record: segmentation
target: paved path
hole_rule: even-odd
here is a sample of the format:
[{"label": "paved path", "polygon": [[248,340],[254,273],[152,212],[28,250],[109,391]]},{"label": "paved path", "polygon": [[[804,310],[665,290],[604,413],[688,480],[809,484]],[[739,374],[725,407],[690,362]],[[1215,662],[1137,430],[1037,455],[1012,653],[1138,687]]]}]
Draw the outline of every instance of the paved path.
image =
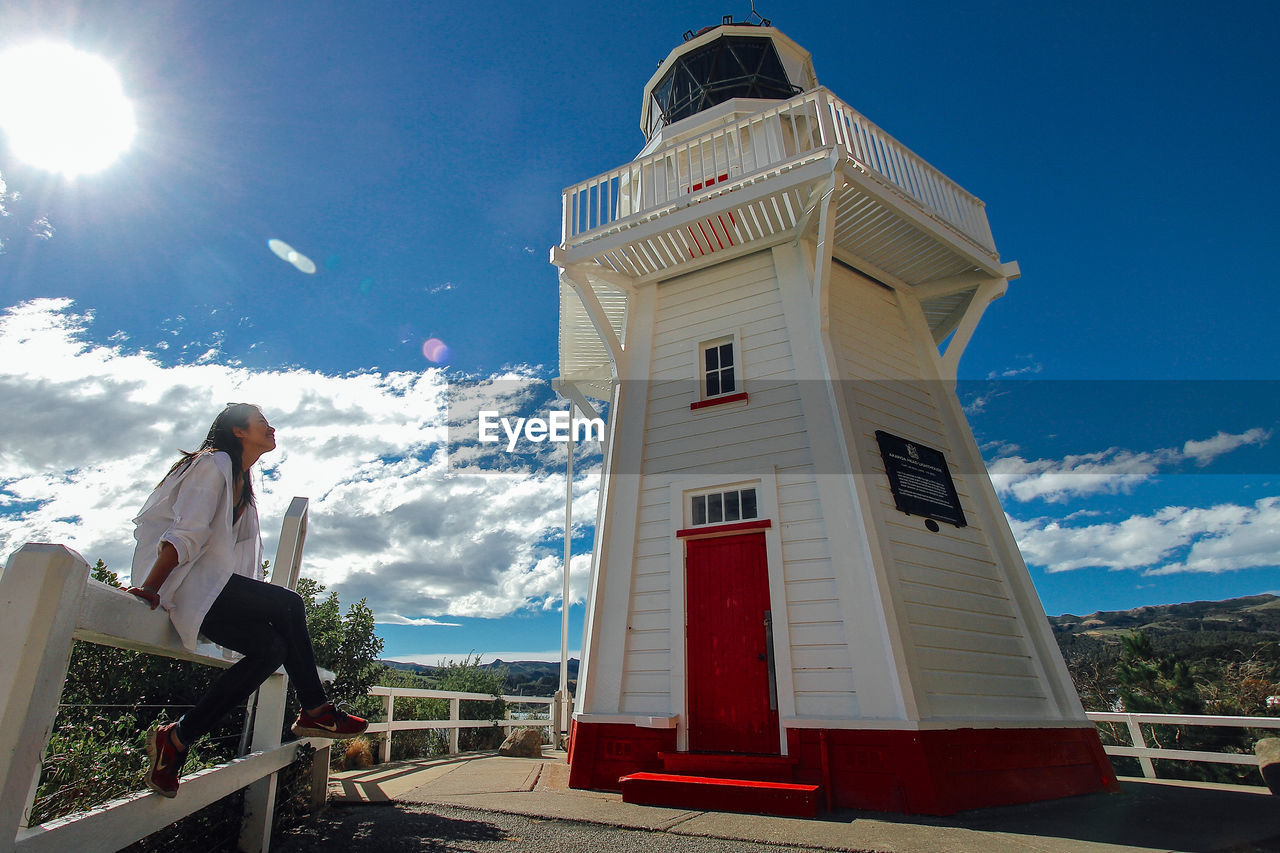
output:
[{"label": "paved path", "polygon": [[1227,786],[1205,787],[1126,780],[1121,794],[1102,794],[1020,806],[978,810],[943,819],[845,810],[810,820],[672,809],[625,804],[617,794],[568,789],[564,753],[551,753],[544,759],[519,759],[477,754],[390,765],[335,775],[330,790],[334,805],[313,821],[276,839],[277,851],[373,850],[484,851],[697,851],[850,850],[883,853],[1005,853],[1164,850],[1245,853],[1280,850],[1280,801],[1261,790]]}]

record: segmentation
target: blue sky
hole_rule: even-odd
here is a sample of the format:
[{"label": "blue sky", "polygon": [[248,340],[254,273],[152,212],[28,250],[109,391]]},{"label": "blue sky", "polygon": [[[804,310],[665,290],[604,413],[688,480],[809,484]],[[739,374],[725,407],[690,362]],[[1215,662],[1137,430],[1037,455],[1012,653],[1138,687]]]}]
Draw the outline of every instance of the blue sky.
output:
[{"label": "blue sky", "polygon": [[[135,144],[106,171],[69,179],[25,165],[0,138],[0,408],[8,414],[0,452],[0,548],[7,554],[28,540],[59,541],[123,570],[131,552],[131,517],[177,448],[195,445],[225,400],[257,400],[280,431],[281,452],[265,461],[259,492],[267,532],[294,493],[313,499],[307,569],[349,601],[368,597],[392,657],[525,656],[558,649],[563,455],[549,448],[517,458],[462,444],[446,465],[438,453],[483,397],[529,412],[546,410],[556,359],[556,278],[546,253],[559,239],[561,188],[630,160],[644,143],[638,125],[642,84],[685,31],[749,13],[749,4],[528,4],[39,3],[17,0],[0,11],[0,50],[42,38],[69,42],[112,62],[138,115]],[[1277,119],[1269,109],[1280,75],[1272,40],[1280,15],[1272,4],[1145,3],[852,5],[776,2],[759,10],[811,53],[821,83],[985,201],[998,247],[1024,274],[987,313],[960,366],[962,395],[1049,614],[1280,591],[1280,413],[1273,329],[1280,302],[1274,269]],[[593,516],[599,455],[580,458],[576,518]],[[584,593],[590,524],[576,532],[574,595]],[[271,253],[268,240],[283,240],[317,265],[308,275]],[[422,345],[433,338],[449,346],[448,365],[427,361]],[[47,69],[33,68],[0,87],[31,86]],[[580,644],[580,603],[572,609],[571,646]]]}]

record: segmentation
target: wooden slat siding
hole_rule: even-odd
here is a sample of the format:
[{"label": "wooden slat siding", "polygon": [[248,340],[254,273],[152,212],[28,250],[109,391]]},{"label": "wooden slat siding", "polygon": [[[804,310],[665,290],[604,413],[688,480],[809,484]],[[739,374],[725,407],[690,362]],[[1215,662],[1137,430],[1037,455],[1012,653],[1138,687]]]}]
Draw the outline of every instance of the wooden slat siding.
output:
[{"label": "wooden slat siding", "polygon": [[828,644],[824,645],[809,645],[797,648],[793,652],[792,665],[798,669],[814,670],[839,669],[848,668],[849,660],[847,647],[842,644]]},{"label": "wooden slat siding", "polygon": [[820,646],[836,644],[845,645],[842,624],[839,620],[817,620],[810,622],[800,622],[792,621],[790,626],[793,649],[811,646]]},{"label": "wooden slat siding", "polygon": [[919,648],[919,661],[924,668],[942,671],[960,671],[967,667],[975,671],[999,675],[1008,675],[1034,678],[1031,662],[1029,656],[967,650],[963,651],[952,649]]},{"label": "wooden slat siding", "polygon": [[637,653],[650,652],[658,652],[669,653],[670,637],[669,631],[664,629],[660,631],[633,631],[628,634],[628,651]]},{"label": "wooden slat siding", "polygon": [[834,570],[830,556],[818,558],[794,559],[786,561],[786,574],[788,583],[818,580],[834,580]]},{"label": "wooden slat siding", "polygon": [[[767,471],[776,473],[779,485],[778,531],[784,552],[782,568],[787,601],[772,604],[788,613],[796,707],[809,716],[849,716],[857,712],[848,652],[835,591],[834,575],[795,374],[771,254],[760,253],[708,270],[683,276],[659,285],[646,425],[643,486],[636,553],[646,556],[666,553],[669,521],[669,475],[740,470],[745,477]],[[658,614],[655,603],[670,600],[671,578],[656,570],[647,573],[637,562],[631,597],[633,611],[623,679],[623,711],[668,713],[670,685],[655,669],[654,660],[670,661],[669,634],[662,630],[683,614]],[[698,379],[697,344],[731,332],[740,334],[739,375],[751,395],[749,405],[689,411]],[[787,571],[792,559],[798,560],[796,573]]]},{"label": "wooden slat siding", "polygon": [[966,721],[977,718],[996,719],[1030,719],[1041,718],[1045,712],[1043,699],[1008,696],[990,696],[976,693],[956,694],[939,693],[930,697],[932,716],[939,719],[951,718]]},{"label": "wooden slat siding", "polygon": [[955,571],[953,566],[941,567],[915,564],[899,560],[898,567],[899,576],[903,582],[916,582],[937,586],[955,588],[958,583],[973,591],[1003,598],[1004,590],[1003,585],[999,579],[994,576],[994,567],[991,573],[983,575]]},{"label": "wooden slat siding", "polygon": [[[833,340],[846,384],[842,387],[854,415],[856,466],[865,476],[875,498],[870,509],[884,531],[890,574],[905,612],[904,633],[920,690],[927,695],[931,715],[941,717],[957,715],[1007,717],[1023,713],[1043,713],[1046,691],[1037,677],[1011,601],[962,473],[955,468],[953,452],[933,396],[940,391],[926,383],[899,306],[890,292],[839,266],[832,276]],[[901,514],[895,506],[874,434],[880,428],[935,448],[946,454],[969,526],[960,529],[943,523],[938,534],[925,530],[920,519]]]},{"label": "wooden slat siding", "polygon": [[665,537],[660,540],[656,539],[649,539],[637,540],[635,559],[636,571],[668,572],[667,562],[669,550],[669,542]]},{"label": "wooden slat siding", "polygon": [[783,558],[785,563],[789,565],[795,561],[805,561],[819,559],[831,560],[829,544],[827,538],[790,540],[784,535],[782,542]]},{"label": "wooden slat siding", "polygon": [[996,635],[967,628],[957,628],[942,626],[917,627],[912,630],[919,647],[930,648],[960,649],[964,652],[999,654],[1014,656],[1025,655],[1026,651],[1021,638],[1004,635]]},{"label": "wooden slat siding", "polygon": [[632,600],[633,612],[643,612],[666,613],[670,611],[671,601],[669,589],[665,589],[643,592],[635,590],[633,585]]},{"label": "wooden slat siding", "polygon": [[846,666],[838,668],[825,668],[820,670],[802,669],[794,669],[793,676],[797,697],[809,693],[840,693],[852,697],[854,693],[851,667]]},{"label": "wooden slat siding", "polygon": [[797,423],[802,413],[794,384],[765,386],[760,392],[750,394],[750,406],[729,404],[722,407],[710,407],[699,410],[695,416],[696,421],[691,423],[689,405],[692,401],[688,386],[682,382],[683,393],[674,399],[676,404],[664,411],[656,400],[654,405],[659,407],[646,424],[647,439],[659,447],[668,440],[678,439],[695,429],[702,432],[716,433],[768,429],[764,424]]},{"label": "wooden slat siding", "polygon": [[[811,602],[828,606],[836,601],[835,572],[813,467],[779,470],[779,509],[785,581],[788,603]],[[796,616],[812,619],[814,614],[789,607],[790,645],[796,713],[803,717],[852,718],[858,714],[849,650],[842,622],[836,619],[796,623]]]},{"label": "wooden slat siding", "polygon": [[787,580],[788,600],[796,603],[834,600],[837,596],[834,578],[802,581]]},{"label": "wooden slat siding", "polygon": [[669,630],[668,613],[640,612],[633,612],[630,616],[628,627],[632,631],[658,630]]},{"label": "wooden slat siding", "polygon": [[643,572],[639,571],[639,565],[637,562],[636,570],[633,574],[633,594],[637,596],[660,593],[666,595],[670,595],[670,576],[667,571]]}]

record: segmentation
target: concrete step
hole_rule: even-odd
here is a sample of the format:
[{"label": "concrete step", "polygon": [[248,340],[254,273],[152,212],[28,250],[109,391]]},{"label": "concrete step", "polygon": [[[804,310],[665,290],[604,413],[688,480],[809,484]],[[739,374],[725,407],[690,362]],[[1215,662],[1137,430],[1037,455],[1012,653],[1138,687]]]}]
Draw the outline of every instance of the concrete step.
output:
[{"label": "concrete step", "polygon": [[720,811],[792,817],[814,817],[818,814],[819,786],[785,782],[641,772],[621,777],[622,801],[635,804],[663,806],[691,810]]}]

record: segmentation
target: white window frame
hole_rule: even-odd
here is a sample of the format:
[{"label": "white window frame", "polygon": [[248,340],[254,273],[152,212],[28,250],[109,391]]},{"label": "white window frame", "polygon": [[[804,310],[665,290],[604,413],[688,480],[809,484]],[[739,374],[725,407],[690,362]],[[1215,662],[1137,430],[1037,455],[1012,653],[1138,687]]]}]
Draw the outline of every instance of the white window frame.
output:
[{"label": "white window frame", "polygon": [[[763,520],[765,517],[761,515],[759,481],[722,486],[687,493],[684,505],[685,528],[695,528],[714,527],[719,525],[745,523]],[[723,496],[735,492],[739,497],[738,518],[730,519],[724,517],[724,503],[722,499],[720,520],[714,521],[710,520],[709,504],[711,496]],[[745,489],[754,491],[755,506],[754,515],[748,519],[741,516],[741,494]],[[700,523],[694,521],[694,502],[699,498],[706,500],[705,520]]]},{"label": "white window frame", "polygon": [[[697,401],[713,400],[745,392],[745,376],[741,335],[737,329],[717,336],[700,341],[696,348],[695,374],[697,378]],[[731,345],[734,358],[733,370],[735,387],[729,391],[722,391],[713,395],[707,393],[707,369],[705,365],[706,352],[710,349],[721,346],[727,343]]]}]

